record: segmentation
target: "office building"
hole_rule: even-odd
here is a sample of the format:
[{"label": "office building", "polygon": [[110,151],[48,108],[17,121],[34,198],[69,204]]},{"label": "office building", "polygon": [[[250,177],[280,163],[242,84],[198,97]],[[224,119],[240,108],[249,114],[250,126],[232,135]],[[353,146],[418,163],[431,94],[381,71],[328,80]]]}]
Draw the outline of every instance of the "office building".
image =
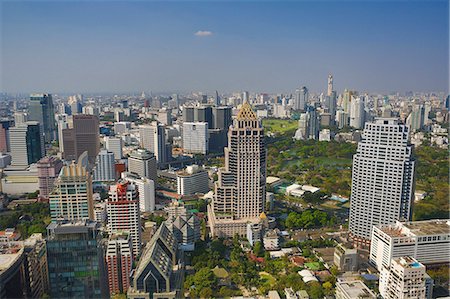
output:
[{"label": "office building", "polygon": [[156,184],[157,180],[157,164],[155,155],[147,150],[143,149],[137,149],[131,153],[128,159],[128,168],[129,172],[133,173],[141,177],[145,177],[151,180]]},{"label": "office building", "polygon": [[115,179],[115,162],[114,153],[110,152],[106,150],[101,150],[96,158],[96,162],[94,170],[93,181],[97,182],[101,182],[114,181]]},{"label": "office building", "polygon": [[357,151],[353,158],[349,227],[354,242],[369,244],[373,225],[393,223],[398,220],[405,221],[410,220],[412,207],[414,174],[415,161],[412,156],[412,146],[408,143],[409,127],[400,123],[398,119],[392,118],[377,118],[373,123],[366,123],[362,139],[358,144]]},{"label": "office building", "polygon": [[115,122],[114,125],[114,131],[116,135],[124,134],[128,133],[131,128],[131,123],[129,122]]},{"label": "office building", "polygon": [[83,99],[82,95],[76,95],[72,96],[69,96],[68,99],[68,104],[70,108],[70,111],[71,115],[76,115],[82,113],[82,107],[83,109],[82,103]]},{"label": "office building", "polygon": [[24,246],[24,258],[23,269],[25,285],[24,288],[25,298],[42,298],[44,294],[48,294],[49,286],[47,263],[47,252],[45,239],[43,237],[41,233],[35,233],[25,240],[23,244]]},{"label": "office building", "polygon": [[332,91],[331,94],[332,95],[327,95],[325,98],[325,106],[327,110],[330,115],[331,119],[330,118],[330,123],[333,124],[335,123],[336,115],[337,100],[337,96],[336,91]]},{"label": "office building", "polygon": [[342,107],[345,113],[350,114],[350,109],[353,96],[356,94],[355,92],[345,89],[343,94]]},{"label": "office building", "polygon": [[57,139],[56,135],[55,114],[53,102],[51,94],[31,94],[30,99],[28,110],[28,120],[38,122],[40,125],[41,133],[44,137],[45,143],[49,143]]},{"label": "office building", "polygon": [[55,187],[49,196],[50,214],[53,222],[60,220],[73,220],[94,219],[94,209],[92,185],[92,179],[90,174],[84,167],[79,164],[72,163],[72,164],[63,167],[58,178],[55,182]]},{"label": "office building", "polygon": [[41,159],[37,162],[38,177],[39,183],[39,196],[41,199],[48,200],[49,195],[53,189],[55,185],[55,181],[56,181],[63,166],[63,162],[58,158],[53,156],[51,157],[45,157]]},{"label": "office building", "polygon": [[229,146],[225,149],[225,168],[219,169],[219,176],[218,180],[215,184],[215,196],[211,204],[208,208],[208,218],[210,222],[211,231],[213,236],[223,236],[232,237],[237,233],[242,236],[245,236],[246,232],[247,223],[257,221],[260,214],[264,211],[265,201],[266,161],[266,152],[264,136],[264,131],[260,122],[248,102],[244,102],[233,124],[228,133],[228,142]]},{"label": "office building", "polygon": [[181,195],[192,195],[197,193],[201,193],[205,194],[205,193],[209,192],[209,180],[208,173],[197,165],[191,165],[186,167],[186,169],[181,171],[177,172],[177,193]]},{"label": "office building", "polygon": [[336,282],[336,293],[335,295],[336,299],[353,299],[357,298],[372,299],[377,299],[376,295],[360,280],[356,280],[354,281]]},{"label": "office building", "polygon": [[359,97],[355,99],[352,99],[350,106],[350,121],[349,125],[354,128],[358,129],[362,129],[364,127],[365,119],[364,99],[363,97]]},{"label": "office building", "polygon": [[106,279],[104,264],[104,256],[101,241],[101,235],[97,223],[90,221],[77,221],[79,222],[56,223],[51,223],[47,228],[47,256],[50,287],[50,296],[53,298],[107,298]]},{"label": "office building", "polygon": [[23,270],[24,250],[23,245],[18,242],[6,242],[0,239],[0,298],[24,298],[24,290],[26,283],[23,276]]},{"label": "office building", "polygon": [[381,296],[385,299],[426,299],[426,280],[425,278],[426,270],[425,266],[420,263],[412,257],[406,256],[391,260],[390,268],[383,268],[380,275],[380,281],[379,288]]},{"label": "office building", "polygon": [[404,222],[398,222],[391,224],[373,226],[372,239],[370,249],[369,261],[380,271],[385,267],[389,269],[391,260],[404,256],[410,256],[416,259],[421,263],[425,265],[433,265],[446,264],[450,259],[450,239],[448,236],[450,229],[450,220],[435,220]]},{"label": "office building", "polygon": [[349,117],[348,113],[346,113],[342,110],[338,110],[336,113],[336,120],[338,124],[338,128],[341,129],[345,127],[349,126]]},{"label": "office building", "polygon": [[64,153],[64,143],[63,130],[67,129],[69,128],[69,124],[67,119],[66,117],[62,117],[57,120],[57,128],[59,147],[59,151],[62,153]]},{"label": "office building", "polygon": [[10,143],[12,163],[12,166],[25,167],[40,160],[44,155],[45,151],[44,147],[43,138],[40,132],[40,126],[38,122],[30,121],[10,128]]},{"label": "office building", "polygon": [[133,255],[136,259],[140,254],[141,248],[141,227],[139,203],[138,190],[137,185],[127,182],[122,181],[110,187],[109,192],[109,197],[107,200],[107,204],[108,232],[110,235],[118,233],[127,232],[130,236],[132,244]]},{"label": "office building", "polygon": [[208,123],[202,122],[184,122],[183,125],[183,148],[185,153],[194,154],[201,154],[205,155],[208,153],[209,145],[208,127]]},{"label": "office building", "polygon": [[171,156],[171,150],[170,145],[166,141],[165,127],[162,123],[154,122],[150,125],[142,125],[139,127],[140,135],[140,144],[142,148],[146,149],[155,155],[157,162],[161,164],[165,164],[170,160]]},{"label": "office building", "polygon": [[142,256],[136,269],[133,273],[131,284],[127,294],[127,298],[134,299],[143,298],[147,299],[154,298],[160,298],[173,299],[178,298],[181,294],[183,279],[183,273],[182,264],[178,258],[178,244],[176,238],[163,222],[147,244],[143,252]]},{"label": "office building", "polygon": [[108,280],[109,292],[111,296],[115,294],[126,293],[130,284],[129,282],[132,270],[133,259],[131,239],[129,233],[113,234],[108,240],[105,258],[106,260],[106,265],[108,276]]},{"label": "office building", "polygon": [[123,145],[123,140],[119,137],[111,137],[107,136],[106,138],[105,136],[105,148],[110,152],[114,153],[114,158],[117,160],[122,159],[123,155],[123,149],[122,151]]},{"label": "office building", "polygon": [[407,119],[407,124],[411,126],[410,127],[412,132],[415,132],[423,128],[425,121],[425,110],[423,105],[417,105],[417,104],[413,106],[412,110]]},{"label": "office building", "polygon": [[330,73],[328,76],[327,92],[327,96],[331,96],[333,91],[333,77]]},{"label": "office building", "polygon": [[308,89],[304,86],[300,89],[296,89],[295,94],[293,109],[299,111],[305,111],[306,105],[308,104],[309,100],[309,94]]},{"label": "office building", "polygon": [[320,116],[317,111],[315,107],[311,106],[308,106],[306,110],[307,118],[307,133],[308,139],[313,139],[317,140],[319,138],[320,124]]},{"label": "office building", "polygon": [[134,184],[138,187],[139,201],[139,207],[141,212],[153,212],[155,209],[155,185],[154,181],[145,177],[142,177],[130,172],[124,172],[121,174],[121,178],[129,182]]},{"label": "office building", "polygon": [[64,147],[63,158],[66,160],[77,160],[83,152],[87,151],[89,163],[94,164],[97,156],[100,150],[99,131],[99,121],[97,116],[93,115],[87,115],[80,114],[72,116],[72,122],[69,122],[69,128],[62,130],[63,140],[63,149]]}]

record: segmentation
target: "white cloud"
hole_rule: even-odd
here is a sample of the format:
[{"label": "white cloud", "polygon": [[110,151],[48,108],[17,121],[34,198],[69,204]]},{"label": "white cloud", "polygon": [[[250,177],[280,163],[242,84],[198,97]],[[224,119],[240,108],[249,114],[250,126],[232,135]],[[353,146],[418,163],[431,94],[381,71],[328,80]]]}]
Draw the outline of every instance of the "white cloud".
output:
[{"label": "white cloud", "polygon": [[196,32],[193,34],[196,36],[202,37],[205,37],[213,35],[213,32],[209,31],[204,31],[200,30]]}]

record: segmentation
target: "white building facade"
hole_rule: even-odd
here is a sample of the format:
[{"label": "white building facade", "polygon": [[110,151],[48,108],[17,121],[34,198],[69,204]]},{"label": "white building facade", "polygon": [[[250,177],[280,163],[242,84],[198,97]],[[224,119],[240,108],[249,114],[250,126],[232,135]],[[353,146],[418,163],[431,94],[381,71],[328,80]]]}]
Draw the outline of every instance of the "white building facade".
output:
[{"label": "white building facade", "polygon": [[400,123],[398,119],[392,118],[377,118],[374,123],[366,123],[362,139],[358,144],[357,152],[353,158],[352,183],[351,192],[349,226],[350,233],[355,243],[368,244],[371,238],[372,226],[376,225],[393,223],[398,220],[407,222],[411,216],[412,202],[414,193],[413,188],[413,180],[415,162],[412,157],[412,146],[408,143],[409,127]]},{"label": "white building facade", "polygon": [[198,154],[202,154],[206,155],[208,151],[209,146],[208,129],[208,122],[183,122],[183,148],[185,153]]}]

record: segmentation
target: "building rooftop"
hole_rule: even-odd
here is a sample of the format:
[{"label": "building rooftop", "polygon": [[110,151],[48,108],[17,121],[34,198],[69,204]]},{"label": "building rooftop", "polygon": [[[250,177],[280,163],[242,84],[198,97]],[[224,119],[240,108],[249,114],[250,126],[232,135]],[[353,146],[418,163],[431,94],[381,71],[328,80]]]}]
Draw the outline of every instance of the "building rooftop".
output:
[{"label": "building rooftop", "polygon": [[441,220],[429,220],[423,221],[401,222],[397,222],[394,224],[387,225],[383,225],[379,226],[382,231],[392,237],[422,236],[437,235],[446,234],[450,233],[450,220],[446,219]]},{"label": "building rooftop", "polygon": [[376,297],[372,291],[361,281],[352,281],[348,282],[337,282],[336,284],[342,292],[346,294],[348,298],[376,298]]}]

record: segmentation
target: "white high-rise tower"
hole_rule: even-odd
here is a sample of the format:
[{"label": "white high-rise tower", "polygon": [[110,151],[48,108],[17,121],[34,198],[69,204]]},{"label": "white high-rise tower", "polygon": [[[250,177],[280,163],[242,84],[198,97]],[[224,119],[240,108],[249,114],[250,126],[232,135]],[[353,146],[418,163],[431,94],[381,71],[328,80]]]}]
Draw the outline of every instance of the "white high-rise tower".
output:
[{"label": "white high-rise tower", "polygon": [[353,158],[353,164],[350,208],[349,227],[350,233],[355,243],[368,245],[373,225],[388,224],[398,221],[408,221],[411,217],[413,192],[414,168],[415,163],[412,157],[412,146],[408,143],[409,127],[401,123],[395,118],[378,118],[372,123],[366,123],[362,139],[358,144],[357,152]]}]

